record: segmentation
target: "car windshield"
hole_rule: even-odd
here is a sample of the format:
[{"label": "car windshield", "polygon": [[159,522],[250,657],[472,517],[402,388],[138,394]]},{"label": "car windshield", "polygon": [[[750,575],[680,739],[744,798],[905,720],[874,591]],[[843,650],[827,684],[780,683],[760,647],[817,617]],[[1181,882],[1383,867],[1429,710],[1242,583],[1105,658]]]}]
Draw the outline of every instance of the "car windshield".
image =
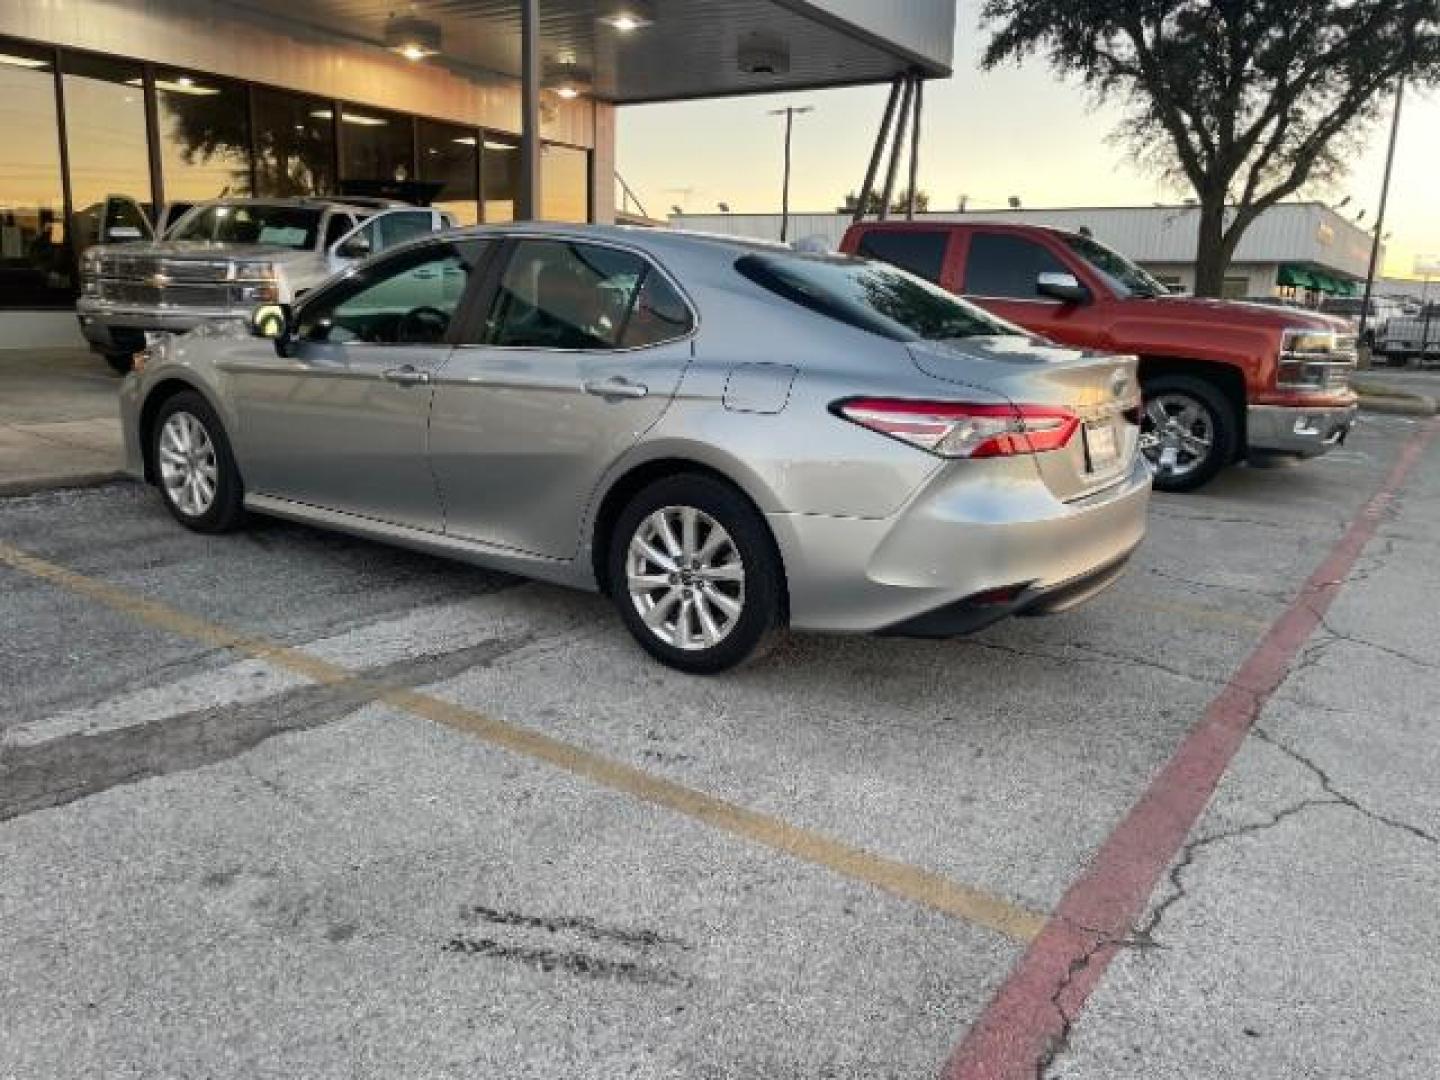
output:
[{"label": "car windshield", "polygon": [[1070,249],[1104,277],[1109,285],[1121,296],[1151,298],[1168,295],[1169,290],[1150,274],[1121,255],[1086,236],[1067,234],[1062,238]]},{"label": "car windshield", "polygon": [[825,316],[898,341],[940,340],[986,336],[1028,336],[1026,331],[994,317],[929,282],[887,264],[837,255],[768,254],[745,255],[736,262],[736,271],[774,293]]},{"label": "car windshield", "polygon": [[192,212],[177,224],[170,238],[177,241],[203,241],[224,243],[273,245],[300,250],[314,249],[322,212],[316,208],[276,205],[221,205],[203,206]]}]

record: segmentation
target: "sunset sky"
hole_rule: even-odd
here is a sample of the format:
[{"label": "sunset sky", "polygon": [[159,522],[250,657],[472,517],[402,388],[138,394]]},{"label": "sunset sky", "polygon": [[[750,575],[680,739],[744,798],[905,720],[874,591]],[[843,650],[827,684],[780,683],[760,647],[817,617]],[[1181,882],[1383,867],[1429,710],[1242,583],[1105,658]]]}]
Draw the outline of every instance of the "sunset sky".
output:
[{"label": "sunset sky", "polygon": [[[1176,201],[1188,192],[1169,189],[1130,160],[1126,149],[1110,140],[1119,114],[1117,108],[1097,108],[1077,84],[1061,82],[1040,62],[984,74],[977,63],[984,39],[977,27],[979,0],[960,0],[954,78],[927,84],[920,188],[931,195],[933,209],[954,209],[961,194],[969,194],[971,209],[1002,207],[1009,195],[1019,196],[1026,207],[1136,205]],[[796,121],[792,209],[831,210],[860,185],[887,94],[885,86],[870,88],[625,108],[620,111],[619,170],[653,215],[663,217],[674,204],[695,212],[714,211],[721,200],[740,213],[779,211],[783,120],[765,114],[781,104],[813,105],[817,111]],[[1409,277],[1417,254],[1440,254],[1440,93],[1408,94],[1402,121],[1387,228],[1391,232],[1386,273]],[[1351,195],[1348,215],[1367,209],[1366,222],[1373,220],[1379,200],[1389,115],[1371,132],[1368,150],[1340,186],[1305,194],[1334,202]]]}]

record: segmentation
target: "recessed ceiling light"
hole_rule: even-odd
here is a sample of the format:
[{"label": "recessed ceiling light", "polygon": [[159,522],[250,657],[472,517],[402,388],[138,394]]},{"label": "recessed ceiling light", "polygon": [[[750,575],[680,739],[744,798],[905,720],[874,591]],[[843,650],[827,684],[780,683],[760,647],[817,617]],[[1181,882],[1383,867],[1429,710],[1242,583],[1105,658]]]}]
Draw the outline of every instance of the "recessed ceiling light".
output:
[{"label": "recessed ceiling light", "polygon": [[483,144],[485,149],[494,151],[509,152],[517,150],[519,148],[513,144],[486,139]]},{"label": "recessed ceiling light", "polygon": [[603,0],[598,6],[597,21],[623,33],[629,33],[652,25],[656,19],[655,7],[651,0]]},{"label": "recessed ceiling light", "polygon": [[580,96],[580,92],[578,88],[570,84],[563,84],[554,88],[554,92],[563,99],[568,100],[572,100]]},{"label": "recessed ceiling light", "polygon": [[451,140],[454,143],[461,145],[473,147],[477,145],[477,139],[474,137],[466,137],[455,138]]},{"label": "recessed ceiling light", "polygon": [[417,62],[439,54],[441,50],[442,34],[440,26],[433,22],[413,16],[391,16],[385,27],[384,39],[385,47],[413,62]]}]

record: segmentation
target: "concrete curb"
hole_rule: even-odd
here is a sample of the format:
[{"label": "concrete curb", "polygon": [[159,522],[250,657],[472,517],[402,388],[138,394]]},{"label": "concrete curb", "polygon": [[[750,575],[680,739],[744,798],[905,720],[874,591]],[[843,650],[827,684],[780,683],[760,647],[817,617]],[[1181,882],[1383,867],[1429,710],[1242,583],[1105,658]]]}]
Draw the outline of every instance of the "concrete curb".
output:
[{"label": "concrete curb", "polygon": [[0,479],[0,498],[25,496],[60,490],[90,488],[128,479],[128,474],[120,470],[96,471],[21,478],[12,480]]},{"label": "concrete curb", "polygon": [[1437,414],[1437,402],[1435,398],[1421,395],[1392,396],[1386,395],[1368,395],[1361,393],[1360,404],[1362,410],[1376,413],[1411,416],[1432,416]]}]

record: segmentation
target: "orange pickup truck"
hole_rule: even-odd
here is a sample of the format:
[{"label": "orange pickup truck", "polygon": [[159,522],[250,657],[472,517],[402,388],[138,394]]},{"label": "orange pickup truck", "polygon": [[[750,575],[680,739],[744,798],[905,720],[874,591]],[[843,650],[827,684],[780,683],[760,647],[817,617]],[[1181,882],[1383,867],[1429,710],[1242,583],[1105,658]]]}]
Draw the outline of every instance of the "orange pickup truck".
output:
[{"label": "orange pickup truck", "polygon": [[1156,488],[1184,492],[1202,486],[1230,463],[1267,456],[1314,457],[1343,442],[1354,421],[1358,401],[1349,381],[1357,359],[1353,331],[1341,320],[1308,311],[1235,302],[1178,297],[1129,260],[1087,236],[1041,227],[990,222],[864,222],[851,227],[841,245],[845,252],[885,261],[926,278],[1034,334],[1074,347],[1139,356],[1145,407],[1141,444],[1155,471]]}]

